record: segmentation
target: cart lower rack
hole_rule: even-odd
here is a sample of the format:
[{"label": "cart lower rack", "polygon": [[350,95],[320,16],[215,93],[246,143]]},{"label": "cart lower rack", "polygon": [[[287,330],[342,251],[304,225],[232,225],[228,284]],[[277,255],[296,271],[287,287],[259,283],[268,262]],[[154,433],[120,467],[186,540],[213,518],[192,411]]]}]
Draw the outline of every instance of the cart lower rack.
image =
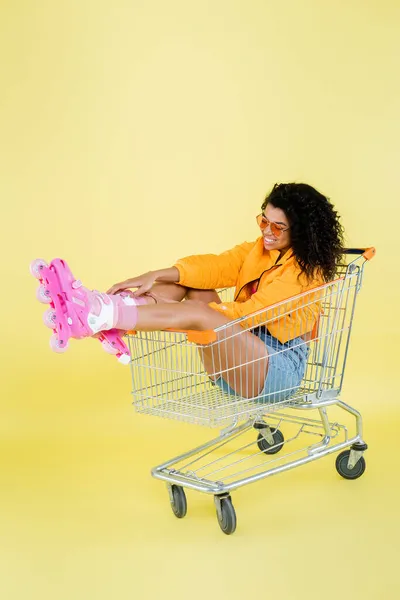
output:
[{"label": "cart lower rack", "polygon": [[[214,495],[218,523],[225,534],[232,534],[236,528],[236,516],[230,493],[239,487],[310,462],[331,453],[341,451],[336,460],[336,470],[345,479],[356,479],[365,472],[364,452],[368,448],[363,439],[361,414],[340,399],[356,300],[361,286],[365,261],[373,257],[375,250],[353,250],[347,253],[361,255],[341,269],[337,280],[253,314],[239,325],[240,319],[212,331],[209,339],[197,335],[166,331],[128,334],[133,382],[133,403],[137,412],[219,428],[222,432],[211,441],[153,468],[152,475],[167,482],[173,513],[180,518],[184,517],[187,509],[184,487]],[[235,365],[223,360],[234,337],[261,328],[266,332],[273,330],[275,337],[280,338],[282,331],[291,342],[269,350],[268,359],[261,357],[248,346],[244,355],[235,357]],[[305,358],[305,370],[301,383],[293,387],[282,377],[271,391],[256,382],[266,362],[277,359],[279,354],[294,364],[302,354]],[[333,406],[352,416],[355,424],[350,434],[347,426],[329,418]],[[222,290],[221,299],[227,302],[231,290]],[[302,334],[296,337],[296,328],[300,322]],[[242,395],[236,394],[235,389],[242,389]],[[314,419],[307,415],[314,411]]]}]

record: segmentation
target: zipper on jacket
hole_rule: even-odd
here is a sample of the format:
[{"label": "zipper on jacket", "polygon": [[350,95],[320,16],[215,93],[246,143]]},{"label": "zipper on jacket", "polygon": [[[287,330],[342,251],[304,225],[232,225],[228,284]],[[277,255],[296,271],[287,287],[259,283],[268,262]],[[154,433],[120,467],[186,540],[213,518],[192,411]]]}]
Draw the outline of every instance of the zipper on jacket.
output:
[{"label": "zipper on jacket", "polygon": [[[279,263],[277,262],[268,269],[262,272],[258,280],[254,280],[260,282],[263,275],[276,267],[281,266],[282,266],[282,263]],[[234,300],[235,301],[237,299],[244,287],[250,283],[252,282],[250,281],[249,281],[241,287],[237,294],[235,295]],[[281,257],[278,257],[277,261],[280,260]]]}]

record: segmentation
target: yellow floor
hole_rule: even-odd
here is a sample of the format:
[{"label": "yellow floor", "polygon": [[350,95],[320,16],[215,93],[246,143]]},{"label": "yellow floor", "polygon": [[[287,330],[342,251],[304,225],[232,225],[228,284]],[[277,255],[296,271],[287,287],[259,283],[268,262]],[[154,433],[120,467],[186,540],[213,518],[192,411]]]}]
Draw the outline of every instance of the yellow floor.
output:
[{"label": "yellow floor", "polygon": [[[397,445],[399,412],[393,411],[395,386],[381,389],[378,378],[362,378],[362,365],[355,364],[346,383],[344,398],[364,412],[365,438],[369,445],[366,474],[357,481],[344,481],[335,472],[333,455],[297,469],[241,489],[232,494],[239,524],[234,536],[224,536],[217,525],[212,497],[188,491],[188,516],[180,521],[172,515],[165,484],[150,477],[149,468],[211,437],[213,430],[135,414],[129,402],[130,373],[99,352],[99,370],[88,368],[84,380],[72,376],[70,368],[84,345],[61,357],[50,353],[48,363],[32,364],[24,381],[14,380],[9,392],[14,399],[2,424],[1,557],[1,597],[8,600],[33,598],[65,600],[82,599],[246,597],[317,598],[395,599],[399,597],[398,570],[398,454]],[[46,369],[50,369],[53,383],[45,385]]]}]

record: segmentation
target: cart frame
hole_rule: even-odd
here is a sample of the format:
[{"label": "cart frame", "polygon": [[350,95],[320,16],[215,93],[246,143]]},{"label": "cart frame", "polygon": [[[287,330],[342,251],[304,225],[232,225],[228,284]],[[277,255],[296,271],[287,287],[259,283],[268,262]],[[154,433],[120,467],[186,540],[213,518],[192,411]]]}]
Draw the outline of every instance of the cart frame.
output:
[{"label": "cart frame", "polygon": [[[224,330],[225,326],[217,328],[208,342],[195,334],[176,332],[140,332],[128,335],[132,368],[134,407],[139,412],[211,426],[223,427],[220,434],[210,441],[152,468],[152,476],[167,483],[173,513],[180,518],[186,515],[187,505],[183,487],[213,495],[219,524],[224,533],[231,534],[236,530],[236,515],[229,493],[240,487],[311,462],[329,454],[341,451],[336,460],[336,469],[345,479],[356,479],[364,473],[366,444],[364,440],[361,414],[340,399],[357,296],[361,288],[365,262],[374,256],[375,249],[347,249],[347,255],[356,255],[355,259],[342,267],[337,280],[268,308],[264,325],[281,320],[286,324],[292,322],[288,319],[296,309],[298,315],[308,314],[316,305],[322,318],[317,331],[306,343],[311,347],[307,369],[302,385],[288,398],[275,403],[272,397],[241,398],[223,392],[212,385],[207,375],[199,369],[200,359],[195,359],[194,348],[216,345],[215,332]],[[328,418],[333,406],[354,417],[351,435],[347,426]],[[260,321],[261,310],[251,316],[254,321],[247,321],[244,329],[251,330]],[[293,430],[292,436],[285,440],[280,428],[283,424]],[[297,441],[314,436],[313,444],[301,445]],[[307,411],[317,411],[318,419],[303,416]],[[277,455],[286,446],[294,447],[291,452]],[[207,399],[213,395],[215,399],[210,403]],[[259,437],[253,437],[255,429]]]}]

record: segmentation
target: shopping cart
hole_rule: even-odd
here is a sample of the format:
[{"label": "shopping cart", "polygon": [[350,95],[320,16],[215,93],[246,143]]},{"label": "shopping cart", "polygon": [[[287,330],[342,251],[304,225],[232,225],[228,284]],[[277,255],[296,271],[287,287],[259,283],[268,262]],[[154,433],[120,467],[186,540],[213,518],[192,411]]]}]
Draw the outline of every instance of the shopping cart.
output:
[{"label": "shopping cart", "polygon": [[[362,419],[359,412],[343,402],[340,398],[357,295],[361,287],[365,262],[374,256],[375,248],[346,250],[350,257],[340,269],[336,280],[235,321],[209,332],[181,332],[165,331],[128,333],[133,383],[133,405],[138,412],[222,429],[220,435],[209,442],[153,468],[151,475],[166,482],[173,512],[179,518],[185,517],[187,505],[184,487],[214,495],[218,524],[224,533],[232,534],[236,527],[236,516],[230,493],[239,487],[310,462],[331,453],[341,451],[336,460],[336,470],[345,479],[356,479],[364,473],[365,461],[363,454],[367,448],[362,436]],[[202,359],[205,349],[211,357],[224,353],[224,345],[231,336],[263,326],[277,337],[284,330],[294,339],[299,321],[308,335],[297,336],[297,346],[304,346],[308,356],[304,378],[297,389],[283,390],[278,399],[275,393],[247,398],[239,396],[227,385],[224,392],[214,381],[219,377],[228,381],[229,369],[212,372],[212,378],[205,372]],[[350,435],[348,427],[328,418],[328,412],[335,405],[355,418],[355,433]],[[261,359],[253,357],[250,349],[242,360],[249,368]],[[232,290],[223,290],[220,297],[226,302],[232,295]],[[317,418],[302,417],[306,410],[315,410]],[[288,431],[286,440],[281,430],[283,424]],[[294,352],[292,346],[276,352]],[[290,451],[277,455],[285,447],[291,447]],[[241,327],[234,327],[242,321]]]}]

